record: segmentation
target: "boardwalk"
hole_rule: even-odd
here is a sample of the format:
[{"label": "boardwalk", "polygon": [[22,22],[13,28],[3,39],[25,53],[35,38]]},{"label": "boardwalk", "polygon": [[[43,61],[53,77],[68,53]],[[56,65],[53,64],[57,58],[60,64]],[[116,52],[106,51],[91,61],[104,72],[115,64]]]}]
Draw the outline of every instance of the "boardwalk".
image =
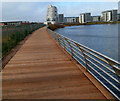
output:
[{"label": "boardwalk", "polygon": [[55,40],[52,39],[46,30],[46,28],[41,28],[33,33],[31,36],[20,49],[16,54],[9,62],[5,67],[3,71],[3,99],[106,99],[106,98],[90,81],[80,70],[77,66],[63,50],[56,44]]}]

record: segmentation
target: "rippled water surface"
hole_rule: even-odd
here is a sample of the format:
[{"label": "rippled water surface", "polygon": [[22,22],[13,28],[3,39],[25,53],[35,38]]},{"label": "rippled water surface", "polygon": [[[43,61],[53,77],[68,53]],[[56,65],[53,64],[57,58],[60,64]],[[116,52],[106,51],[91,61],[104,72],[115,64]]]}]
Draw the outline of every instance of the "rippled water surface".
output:
[{"label": "rippled water surface", "polygon": [[109,57],[118,61],[118,57],[120,57],[118,53],[118,42],[119,38],[120,38],[118,34],[119,34],[118,28],[119,30],[120,28],[120,24],[103,24],[99,25],[86,25],[74,26],[62,28],[55,30],[57,33],[58,31],[58,33],[70,38],[71,39],[86,46],[99,52]]}]

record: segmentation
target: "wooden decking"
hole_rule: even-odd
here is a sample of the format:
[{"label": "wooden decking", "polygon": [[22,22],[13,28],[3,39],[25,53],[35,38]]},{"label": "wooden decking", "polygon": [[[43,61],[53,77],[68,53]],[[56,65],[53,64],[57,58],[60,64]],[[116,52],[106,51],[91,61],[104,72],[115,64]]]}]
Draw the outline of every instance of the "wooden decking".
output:
[{"label": "wooden decking", "polygon": [[3,78],[3,99],[106,99],[106,98],[90,81],[80,70],[77,66],[56,43],[50,36],[46,30],[46,28],[41,28],[33,33],[31,36],[20,49],[16,54],[9,62],[5,67],[2,72]]}]

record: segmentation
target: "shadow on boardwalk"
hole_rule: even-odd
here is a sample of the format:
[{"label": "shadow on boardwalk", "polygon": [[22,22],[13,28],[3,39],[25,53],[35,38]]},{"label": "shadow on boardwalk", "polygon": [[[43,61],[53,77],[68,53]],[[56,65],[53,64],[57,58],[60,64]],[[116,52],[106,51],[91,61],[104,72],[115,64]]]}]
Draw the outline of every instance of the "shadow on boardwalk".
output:
[{"label": "shadow on boardwalk", "polygon": [[57,44],[51,37],[48,33],[45,27],[34,32],[14,56],[5,67],[3,70],[3,99],[106,99],[106,98],[93,84],[82,72],[72,60],[71,62],[70,56],[67,55]]}]

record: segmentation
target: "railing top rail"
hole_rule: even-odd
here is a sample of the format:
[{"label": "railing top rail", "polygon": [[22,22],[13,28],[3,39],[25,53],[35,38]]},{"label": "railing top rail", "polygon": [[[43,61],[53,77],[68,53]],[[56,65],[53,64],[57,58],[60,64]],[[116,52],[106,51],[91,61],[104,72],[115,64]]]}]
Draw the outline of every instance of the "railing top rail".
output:
[{"label": "railing top rail", "polygon": [[[79,63],[91,74],[108,90],[110,92],[118,99],[120,99],[120,95],[119,97],[118,93],[120,91],[119,87],[120,79],[119,80],[120,74],[120,62],[119,62],[104,55],[96,51],[73,40],[60,34],[53,31],[53,33],[50,29],[51,32],[50,33],[51,35],[60,45],[61,46],[78,62]],[[77,48],[78,52],[76,50]],[[82,53],[82,57],[81,55]]]},{"label": "railing top rail", "polygon": [[72,42],[78,45],[87,49],[91,51],[104,58],[107,60],[108,60],[116,64],[120,65],[120,62],[117,61],[107,56],[103,55],[103,54],[96,51],[92,49],[87,47],[88,46],[84,46],[84,45],[77,42],[69,38],[58,33],[54,32],[56,34],[61,36],[66,39],[67,39]]}]

